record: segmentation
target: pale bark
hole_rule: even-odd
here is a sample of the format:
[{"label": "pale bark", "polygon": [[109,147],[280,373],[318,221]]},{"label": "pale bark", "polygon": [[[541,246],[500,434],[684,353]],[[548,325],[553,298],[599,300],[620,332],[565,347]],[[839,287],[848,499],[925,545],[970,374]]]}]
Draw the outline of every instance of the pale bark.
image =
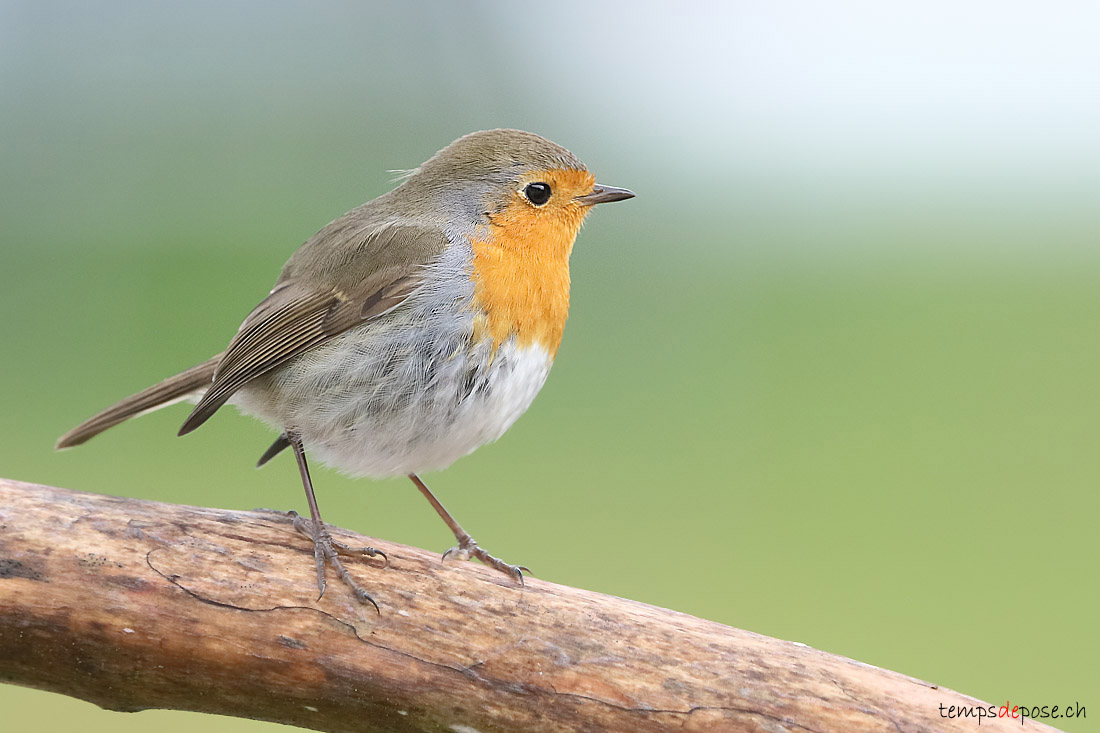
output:
[{"label": "pale bark", "polygon": [[[978,731],[977,720],[941,718],[940,706],[986,706],[971,697],[841,657],[637,602],[530,579],[524,587],[473,563],[441,562],[439,554],[335,531],[338,540],[384,548],[393,562],[386,570],[365,559],[344,561],[381,605],[381,614],[359,604],[334,577],[323,599],[317,602],[312,547],[280,513],[217,510],[110,497],[0,480],[0,681],[60,692],[115,710],[172,708],[267,720],[325,731],[630,731]],[[1042,725],[985,719],[980,730],[1052,730]]]}]

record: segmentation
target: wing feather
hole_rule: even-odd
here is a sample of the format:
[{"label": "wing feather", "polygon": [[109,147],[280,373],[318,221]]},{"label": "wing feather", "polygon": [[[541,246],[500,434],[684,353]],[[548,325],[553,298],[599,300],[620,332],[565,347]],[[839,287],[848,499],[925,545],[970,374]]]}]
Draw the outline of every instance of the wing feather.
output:
[{"label": "wing feather", "polygon": [[[284,270],[284,279],[245,319],[214,372],[212,383],[178,432],[181,436],[200,426],[248,382],[277,368],[288,361],[354,326],[382,315],[401,304],[422,283],[424,267],[429,257],[443,250],[447,240],[437,228],[388,226],[380,228],[357,248],[358,257],[371,260],[363,278],[347,288],[345,277],[337,279],[334,286],[324,287],[303,278],[291,268]],[[407,246],[394,247],[398,240]],[[416,256],[407,256],[414,249]]]}]

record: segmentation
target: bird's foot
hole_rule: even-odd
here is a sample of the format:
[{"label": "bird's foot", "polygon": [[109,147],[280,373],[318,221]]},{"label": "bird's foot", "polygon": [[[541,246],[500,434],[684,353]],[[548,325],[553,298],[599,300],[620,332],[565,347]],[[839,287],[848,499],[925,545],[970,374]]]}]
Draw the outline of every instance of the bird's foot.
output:
[{"label": "bird's foot", "polygon": [[317,582],[320,593],[318,600],[323,596],[326,588],[325,568],[327,563],[335,569],[343,582],[349,587],[360,602],[372,604],[380,614],[378,605],[371,596],[356,583],[339,559],[339,553],[372,557],[382,557],[385,562],[384,567],[388,567],[389,561],[385,553],[372,547],[355,548],[334,540],[323,523],[316,523],[292,511],[288,513],[296,530],[314,542],[314,551],[317,573]]},{"label": "bird's foot", "polygon": [[445,552],[442,557],[444,561],[451,557],[461,560],[467,560],[474,558],[491,567],[517,580],[520,585],[524,585],[524,572],[531,573],[530,569],[520,565],[511,565],[492,555],[480,547],[472,537],[466,536],[455,546]]}]

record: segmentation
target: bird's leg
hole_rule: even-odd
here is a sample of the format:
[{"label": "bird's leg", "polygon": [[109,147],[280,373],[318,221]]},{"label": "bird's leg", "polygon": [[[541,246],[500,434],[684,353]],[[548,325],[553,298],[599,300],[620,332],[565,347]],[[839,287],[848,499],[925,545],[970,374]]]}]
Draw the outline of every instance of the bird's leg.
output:
[{"label": "bird's leg", "polygon": [[353,579],[338,557],[337,549],[360,554],[386,557],[383,553],[373,548],[351,548],[344,544],[334,541],[322,520],[315,496],[300,435],[288,430],[285,434],[295,454],[306,494],[312,521],[307,521],[295,512],[290,513],[295,528],[314,542],[314,551],[319,592],[318,601],[326,589],[325,567],[326,562],[332,565],[346,585],[350,587],[360,602],[372,604],[378,612],[378,604]]},{"label": "bird's leg", "polygon": [[514,578],[522,585],[524,581],[523,572],[531,572],[526,566],[511,565],[491,555],[479,546],[475,540],[465,531],[446,509],[421,479],[415,474],[409,474],[409,477],[451,530],[459,544],[443,553],[443,559],[453,556],[464,560],[472,557],[493,568]]}]

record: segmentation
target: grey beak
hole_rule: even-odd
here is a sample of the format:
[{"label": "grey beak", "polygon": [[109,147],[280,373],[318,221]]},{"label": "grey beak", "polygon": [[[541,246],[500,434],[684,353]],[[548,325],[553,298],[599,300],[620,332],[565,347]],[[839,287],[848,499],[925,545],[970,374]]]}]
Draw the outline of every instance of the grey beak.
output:
[{"label": "grey beak", "polygon": [[602,185],[597,183],[590,194],[576,198],[576,201],[584,205],[591,205],[603,203],[615,202],[635,197],[634,193],[628,189]]}]

